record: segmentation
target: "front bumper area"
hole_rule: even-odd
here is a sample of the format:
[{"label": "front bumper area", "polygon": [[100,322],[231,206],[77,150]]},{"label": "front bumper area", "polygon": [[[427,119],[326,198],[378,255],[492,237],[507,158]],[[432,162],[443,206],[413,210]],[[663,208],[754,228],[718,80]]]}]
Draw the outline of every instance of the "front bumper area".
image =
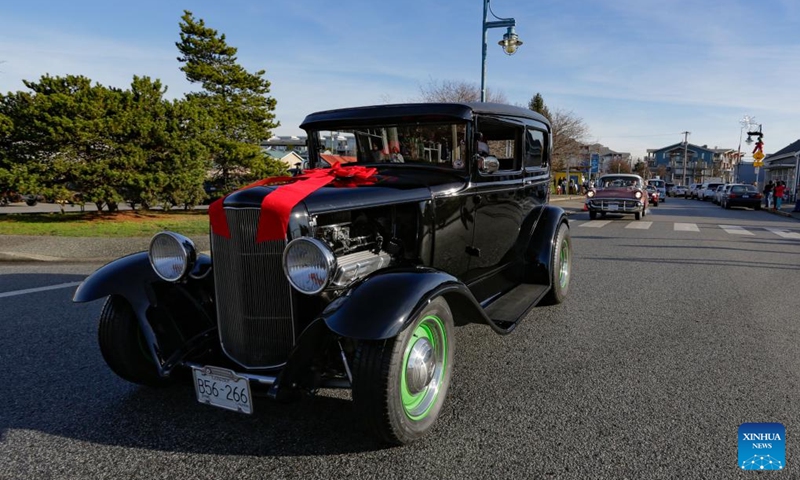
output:
[{"label": "front bumper area", "polygon": [[586,202],[589,211],[615,213],[613,212],[632,213],[639,211],[643,208],[644,204],[641,200],[631,199],[610,199],[604,198],[600,199],[596,198],[589,198]]}]

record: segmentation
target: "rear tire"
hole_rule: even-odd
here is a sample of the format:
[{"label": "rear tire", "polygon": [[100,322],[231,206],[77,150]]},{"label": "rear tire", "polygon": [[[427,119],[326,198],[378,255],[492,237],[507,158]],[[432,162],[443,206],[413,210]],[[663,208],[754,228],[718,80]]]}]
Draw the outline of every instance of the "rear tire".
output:
[{"label": "rear tire", "polygon": [[104,306],[99,319],[98,334],[99,345],[103,358],[112,371],[120,377],[132,383],[154,387],[162,387],[172,384],[175,379],[161,377],[150,354],[133,310],[129,303],[120,296],[112,295],[107,300]]},{"label": "rear tire", "polygon": [[571,240],[569,229],[566,223],[562,223],[559,228],[555,237],[554,247],[551,257],[551,288],[541,302],[542,305],[551,305],[563,303],[568,293],[571,276],[572,257]]},{"label": "rear tire", "polygon": [[417,440],[430,430],[438,417],[445,399],[452,371],[454,342],[452,314],[447,303],[441,296],[429,303],[411,324],[396,337],[384,340],[360,342],[354,358],[353,400],[356,411],[363,417],[367,427],[373,434],[388,443],[398,445],[406,444]]}]

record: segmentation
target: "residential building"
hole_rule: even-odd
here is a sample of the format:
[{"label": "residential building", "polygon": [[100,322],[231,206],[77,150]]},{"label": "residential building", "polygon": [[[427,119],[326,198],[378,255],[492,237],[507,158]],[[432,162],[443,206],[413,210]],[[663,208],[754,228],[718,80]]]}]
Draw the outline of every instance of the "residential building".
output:
[{"label": "residential building", "polygon": [[727,181],[733,181],[733,165],[730,153],[731,149],[710,148],[706,145],[700,146],[689,143],[680,142],[667,146],[648,150],[647,163],[652,175],[659,175],[670,183],[681,184],[687,184],[705,181],[706,178],[721,178]]},{"label": "residential building", "polygon": [[763,160],[765,173],[764,180],[766,183],[770,180],[775,181],[780,180],[786,182],[787,190],[795,195],[796,198],[798,186],[798,169],[800,161],[800,140],[798,140],[772,154],[767,155]]}]

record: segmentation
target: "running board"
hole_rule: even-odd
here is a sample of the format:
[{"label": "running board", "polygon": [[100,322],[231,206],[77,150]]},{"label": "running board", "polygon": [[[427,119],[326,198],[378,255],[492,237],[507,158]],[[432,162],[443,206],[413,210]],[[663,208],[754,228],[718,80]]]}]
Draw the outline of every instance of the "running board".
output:
[{"label": "running board", "polygon": [[520,284],[505,294],[486,308],[485,311],[486,315],[501,328],[510,329],[514,327],[528,312],[549,290],[550,286],[535,284]]}]

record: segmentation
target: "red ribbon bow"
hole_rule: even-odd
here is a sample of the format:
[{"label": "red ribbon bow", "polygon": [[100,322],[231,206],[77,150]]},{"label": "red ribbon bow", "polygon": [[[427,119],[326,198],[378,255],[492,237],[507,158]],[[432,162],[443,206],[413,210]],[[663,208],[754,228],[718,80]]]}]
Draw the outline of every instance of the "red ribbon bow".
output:
[{"label": "red ribbon bow", "polygon": [[[336,181],[337,186],[348,187],[375,183],[377,169],[358,166],[342,167],[338,161],[329,168],[311,169],[300,175],[293,177],[275,177],[259,180],[238,190],[283,183],[262,199],[256,242],[260,242],[285,239],[290,213],[295,206],[310,194],[326,185]],[[226,196],[212,203],[209,207],[211,230],[214,234],[227,238],[231,238],[223,206]]]}]

